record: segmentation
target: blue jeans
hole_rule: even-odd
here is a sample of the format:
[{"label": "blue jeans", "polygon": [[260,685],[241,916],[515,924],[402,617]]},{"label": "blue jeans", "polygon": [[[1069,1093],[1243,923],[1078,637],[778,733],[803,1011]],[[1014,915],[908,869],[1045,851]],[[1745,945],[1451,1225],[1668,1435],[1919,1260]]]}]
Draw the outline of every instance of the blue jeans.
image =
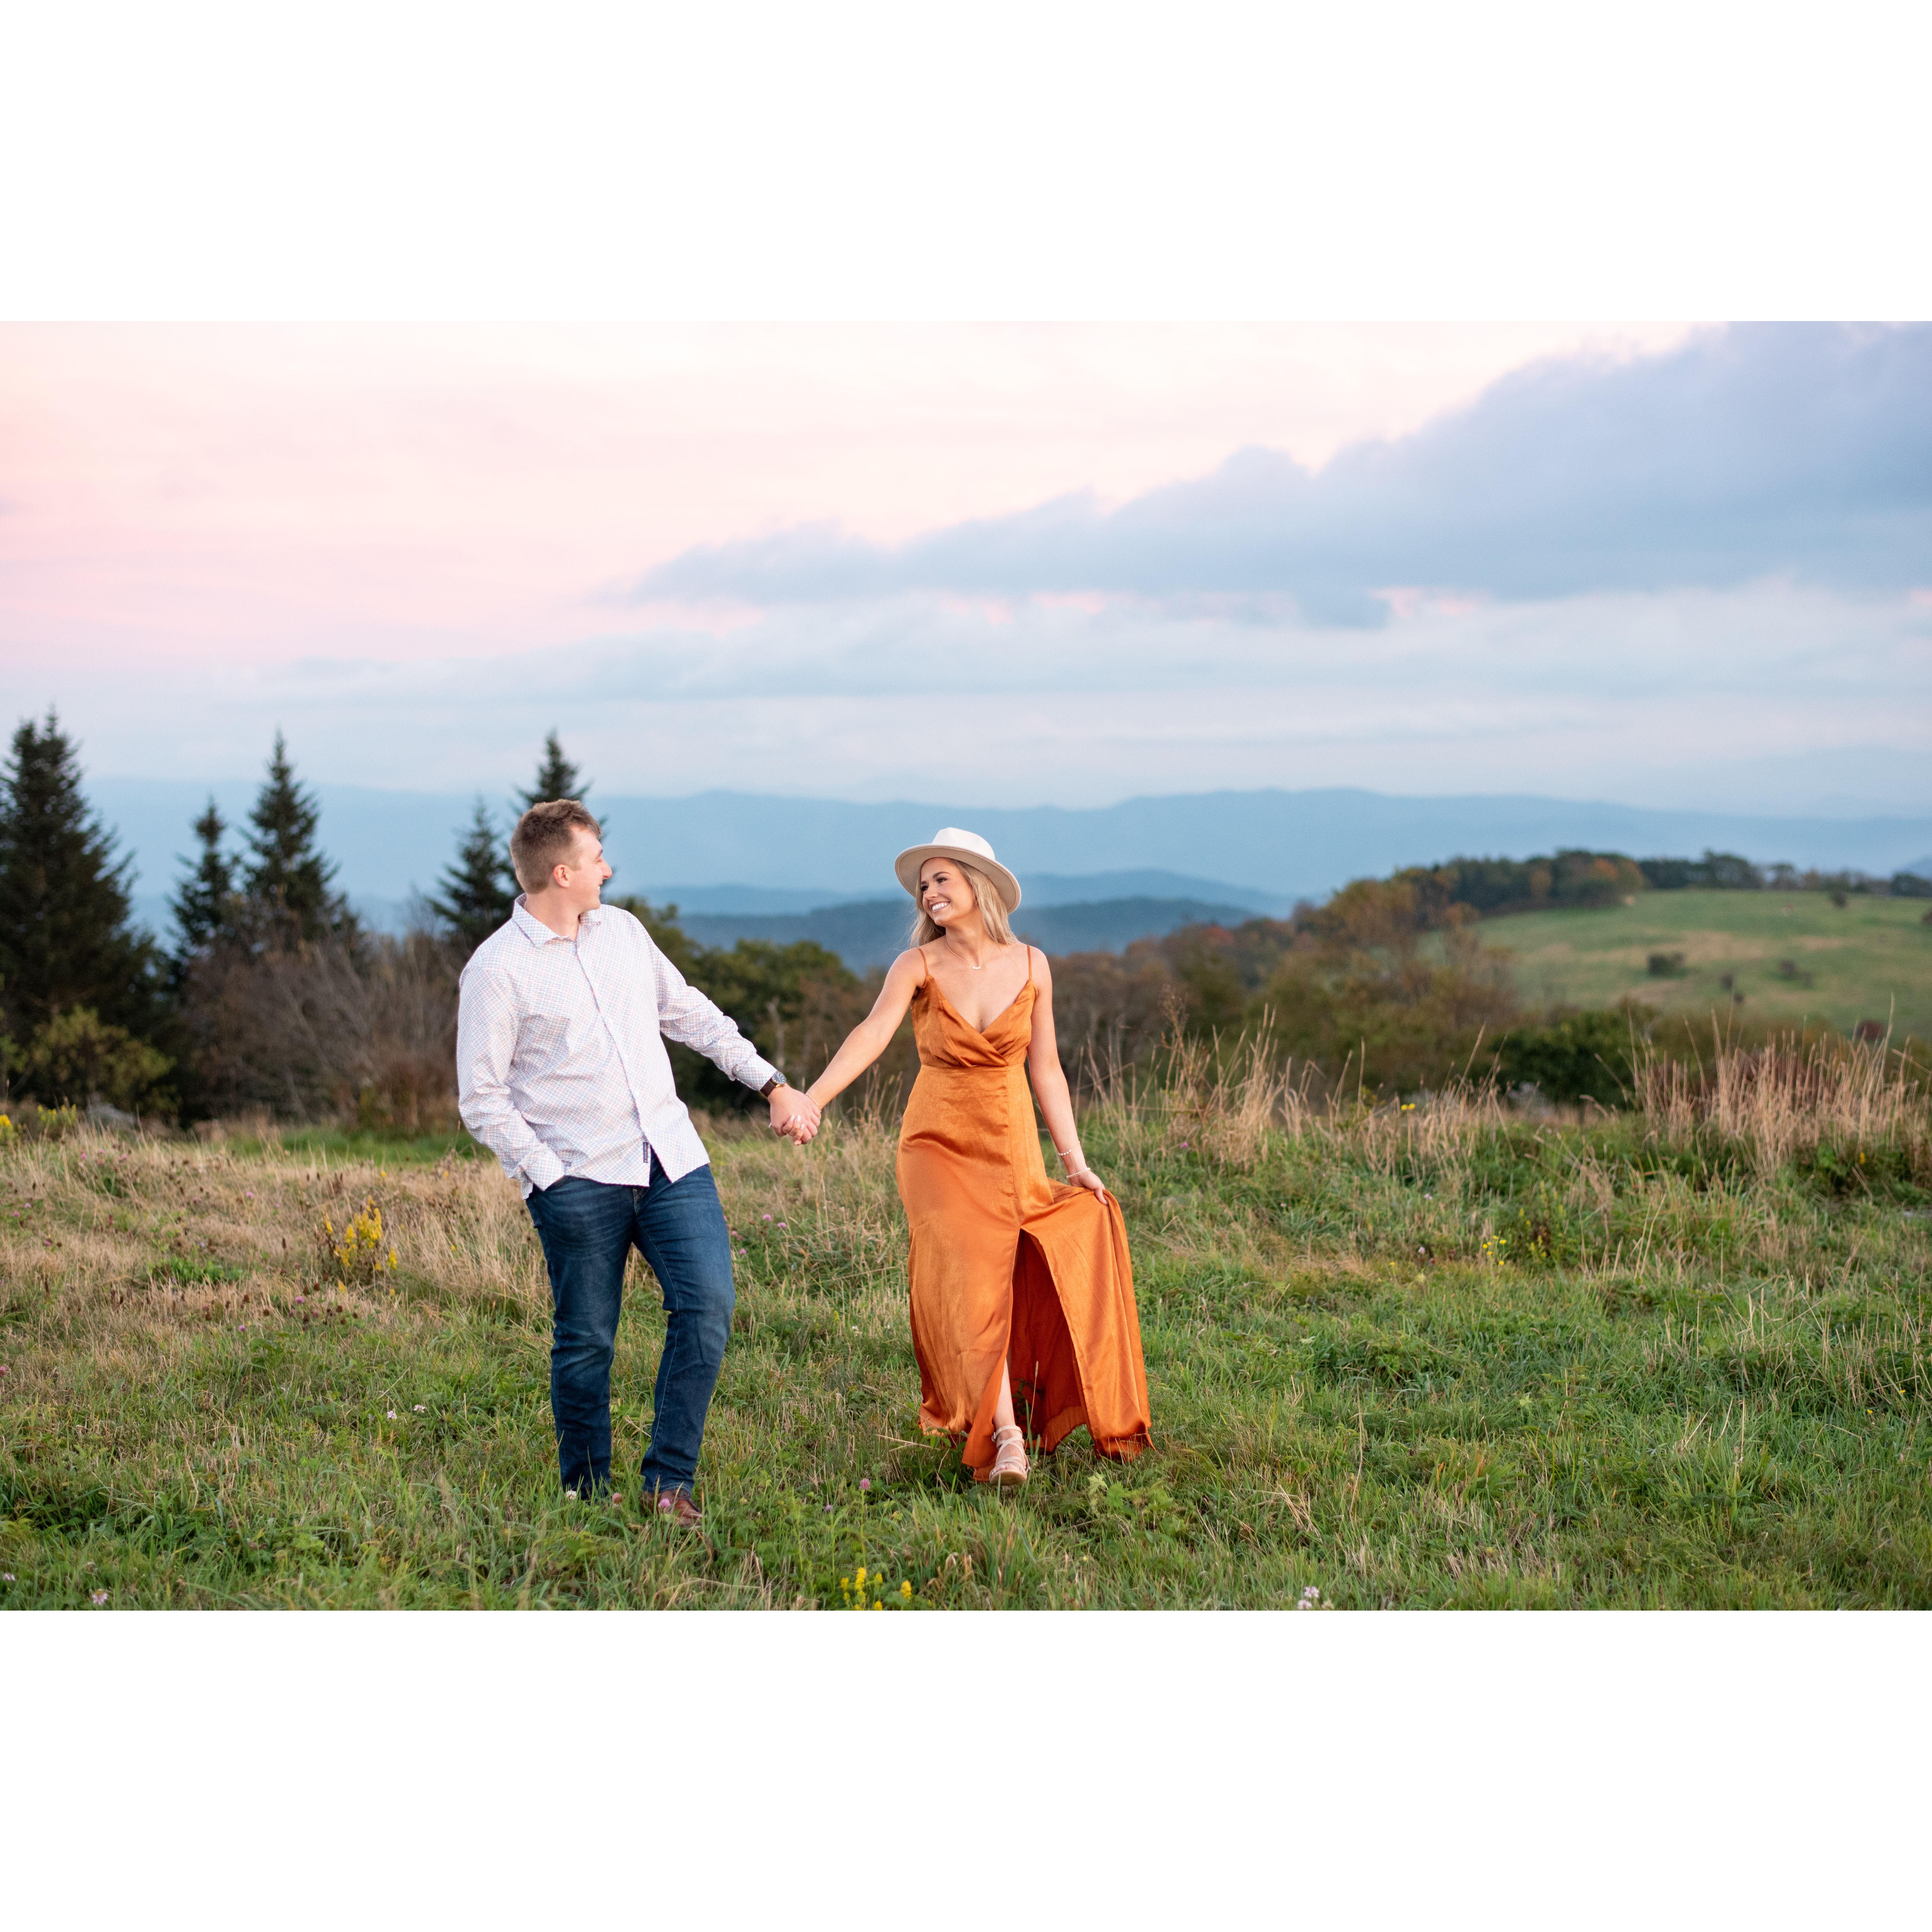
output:
[{"label": "blue jeans", "polygon": [[668,1322],[657,1375],[652,1436],[640,1471],[645,1491],[689,1492],[694,1481],[706,1414],[724,1354],[734,1304],[730,1240],[714,1179],[707,1166],[670,1182],[652,1152],[647,1186],[615,1185],[566,1177],[527,1198],[548,1264],[554,1300],[551,1397],[562,1486],[584,1493],[608,1486],[610,1466],[610,1378],[626,1265],[634,1245],[658,1277]]}]

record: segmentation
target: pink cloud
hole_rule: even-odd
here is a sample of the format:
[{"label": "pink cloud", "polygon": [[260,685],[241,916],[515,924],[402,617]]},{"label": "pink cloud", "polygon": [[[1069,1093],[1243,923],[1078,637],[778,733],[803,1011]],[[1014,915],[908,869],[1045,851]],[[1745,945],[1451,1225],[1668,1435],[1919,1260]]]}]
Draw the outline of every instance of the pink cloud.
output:
[{"label": "pink cloud", "polygon": [[[1244,443],[1264,442],[1317,463],[1346,440],[1409,428],[1528,356],[1580,346],[1593,332],[1546,326],[1054,326],[271,327],[174,326],[0,328],[0,656],[58,700],[62,677],[119,666],[493,656],[608,632],[608,588],[694,544],[818,518],[886,542],[961,518],[1004,513],[1078,487],[1118,497],[1204,470]],[[1622,331],[1648,347],[1681,331]]]}]

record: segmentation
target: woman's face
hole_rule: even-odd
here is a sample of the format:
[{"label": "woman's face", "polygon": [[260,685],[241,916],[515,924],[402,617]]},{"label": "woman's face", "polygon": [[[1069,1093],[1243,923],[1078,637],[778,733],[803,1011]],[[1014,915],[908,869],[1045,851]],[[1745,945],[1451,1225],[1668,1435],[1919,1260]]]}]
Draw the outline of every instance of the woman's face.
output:
[{"label": "woman's face", "polygon": [[971,915],[977,908],[972,886],[958,864],[942,856],[928,860],[921,867],[920,875],[920,903],[928,917],[943,929]]}]

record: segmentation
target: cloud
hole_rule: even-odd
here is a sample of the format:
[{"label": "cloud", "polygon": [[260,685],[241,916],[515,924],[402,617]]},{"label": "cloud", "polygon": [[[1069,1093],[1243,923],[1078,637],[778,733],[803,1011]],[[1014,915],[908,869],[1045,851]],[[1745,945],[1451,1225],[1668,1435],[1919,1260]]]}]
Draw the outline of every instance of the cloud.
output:
[{"label": "cloud", "polygon": [[648,573],[633,593],[641,601],[724,599],[769,607],[938,592],[994,598],[1094,592],[1186,604],[1189,599],[1290,599],[1306,620],[1372,626],[1420,587],[1516,601],[1610,592],[1730,587],[1772,577],[1853,591],[1900,591],[1932,579],[1932,327],[1762,324],[1705,332],[1671,352],[1628,361],[1546,359],[1504,376],[1471,404],[1401,438],[1352,445],[1317,472],[1264,448],[1240,450],[1210,476],[1155,489],[1110,509],[1090,492],[1066,495],[1023,512],[942,528],[897,546],[874,545],[822,524],[690,549]]},{"label": "cloud", "polygon": [[770,610],[724,637],[668,628],[490,658],[338,659],[261,667],[241,679],[222,666],[160,666],[62,694],[63,715],[83,738],[90,772],[251,778],[280,724],[305,772],[340,782],[496,792],[523,782],[542,730],[554,723],[606,792],[676,795],[720,788],[853,797],[934,796],[1090,804],[1140,792],[1361,783],[1384,791],[1521,791],[1765,811],[1810,811],[1841,796],[1865,808],[1932,811],[1932,612],[1909,598],[1760,584],[1731,591],[1626,592],[1422,610],[1370,631],[1265,623],[1123,599],[1091,614],[1066,602],[1026,598],[1006,608],[937,592]]}]

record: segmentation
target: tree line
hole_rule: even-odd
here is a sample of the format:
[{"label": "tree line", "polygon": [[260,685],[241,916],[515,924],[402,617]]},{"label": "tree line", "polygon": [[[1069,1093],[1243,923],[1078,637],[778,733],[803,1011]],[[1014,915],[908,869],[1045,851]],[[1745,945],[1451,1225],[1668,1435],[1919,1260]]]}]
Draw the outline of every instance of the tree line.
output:
[{"label": "tree line", "polygon": [[[472,950],[508,917],[518,888],[507,856],[507,822],[538,799],[590,796],[593,785],[550,733],[529,786],[502,818],[480,796],[452,860],[402,935],[373,932],[356,917],[320,843],[320,811],[278,731],[246,822],[231,828],[211,798],[170,900],[172,932],[166,944],[139,928],[130,912],[131,862],[85,802],[78,752],[53,713],[18,727],[0,781],[0,1106],[96,1106],[182,1121],[252,1112],[409,1131],[454,1127],[454,1038],[458,976]],[[1186,928],[1160,939],[1055,961],[1058,1030],[1069,1072],[1078,1082],[1154,1060],[1174,1034],[1262,1036],[1324,1078],[1412,1090],[1471,1069],[1534,1081],[1557,1098],[1602,1084],[1604,1052],[1631,1030],[1629,1015],[1526,1015],[1504,958],[1479,943],[1478,922],[1523,910],[1608,904],[1649,890],[1813,890],[1932,896],[1932,884],[1910,874],[1804,874],[1710,851],[1694,861],[1576,850],[1519,860],[1462,857],[1351,884],[1285,919]],[[823,946],[743,940],[729,949],[701,946],[681,930],[675,908],[622,898],[679,968],[796,1080],[813,1076],[875,998],[879,974],[861,978]],[[673,1047],[681,1090],[700,1106],[742,1105],[743,1096],[705,1060]],[[884,1102],[916,1070],[910,1038],[902,1038],[870,1075],[866,1093]]]},{"label": "tree line", "polygon": [[[0,782],[0,1107],[95,1106],[152,1118],[192,1120],[258,1111],[293,1120],[351,1119],[370,1127],[412,1130],[454,1127],[454,1036],[458,977],[471,951],[509,916],[518,889],[508,855],[507,824],[539,799],[588,796],[592,785],[550,733],[527,787],[500,818],[480,796],[452,861],[402,935],[370,931],[356,915],[320,842],[320,811],[278,731],[246,822],[230,826],[212,798],[193,825],[194,848],[168,898],[172,930],[166,942],[142,930],[132,915],[132,862],[86,802],[78,750],[52,712],[16,730]],[[822,1062],[862,1010],[862,984],[834,955],[808,943],[782,948],[747,941],[724,954],[693,945],[676,925],[676,908],[617,899],[646,921],[681,968],[736,1015],[764,1048]],[[710,1063],[674,1048],[687,1092],[716,1105],[739,1097]]]}]

